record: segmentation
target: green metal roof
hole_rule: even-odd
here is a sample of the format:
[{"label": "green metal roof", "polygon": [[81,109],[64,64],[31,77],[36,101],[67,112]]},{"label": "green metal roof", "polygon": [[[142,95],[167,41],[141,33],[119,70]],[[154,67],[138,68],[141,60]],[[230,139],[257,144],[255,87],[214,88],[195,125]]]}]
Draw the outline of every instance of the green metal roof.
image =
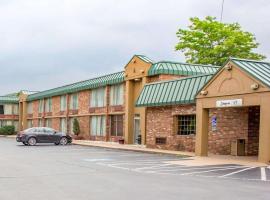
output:
[{"label": "green metal roof", "polygon": [[0,96],[0,103],[2,104],[6,104],[4,103],[8,104],[8,103],[12,104],[19,103],[19,98],[16,96]]},{"label": "green metal roof", "polygon": [[148,73],[149,76],[164,74],[178,75],[191,76],[205,74],[214,73],[221,67],[208,65],[193,64],[176,62],[165,61],[161,61],[161,62],[154,63],[149,70]]},{"label": "green metal roof", "polygon": [[91,89],[108,85],[116,84],[124,82],[124,72],[122,71],[123,72],[119,72],[99,77],[79,82],[59,87],[29,95],[27,98],[28,101],[50,97],[55,96],[62,95],[64,94],[77,92],[82,90]]},{"label": "green metal roof", "polygon": [[154,83],[146,84],[136,102],[136,106],[160,106],[169,105],[184,104],[195,103],[195,95],[214,74],[203,74],[205,75],[200,75],[183,78],[178,79],[169,81],[158,82]]},{"label": "green metal roof", "polygon": [[[267,86],[270,87],[270,63],[261,61],[251,60],[235,58],[231,58],[227,61],[231,61],[238,66],[244,71],[251,75],[252,76],[256,79],[260,81]],[[225,63],[227,64],[227,62]]]},{"label": "green metal roof", "polygon": [[150,63],[154,63],[155,62],[146,56],[144,55],[134,55],[145,61],[146,62]]}]

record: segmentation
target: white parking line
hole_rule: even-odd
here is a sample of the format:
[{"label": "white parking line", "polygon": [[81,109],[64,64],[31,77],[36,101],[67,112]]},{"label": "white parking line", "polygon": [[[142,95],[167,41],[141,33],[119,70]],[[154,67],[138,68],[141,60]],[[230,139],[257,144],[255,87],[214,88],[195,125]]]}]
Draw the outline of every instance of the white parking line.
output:
[{"label": "white parking line", "polygon": [[227,177],[235,174],[240,173],[244,171],[245,171],[256,168],[257,167],[250,167],[248,168],[247,168],[240,170],[227,174],[226,174],[222,176],[219,177]]},{"label": "white parking line", "polygon": [[152,169],[160,167],[172,165],[173,164],[161,164],[159,165],[154,165],[146,167],[137,168],[134,170],[141,170],[148,169]]},{"label": "white parking line", "polygon": [[[157,169],[156,171],[164,172],[169,171],[167,172],[174,171],[181,171],[188,170],[186,171],[191,170],[201,170],[199,169],[204,170],[219,169],[228,169],[229,166],[221,166],[217,167],[219,166],[213,167],[189,167],[185,166],[187,167],[179,167],[172,169]],[[230,166],[234,168],[236,166]]]},{"label": "white parking line", "polygon": [[266,176],[266,172],[265,167],[261,167],[261,179],[262,181],[266,181],[267,180]]},{"label": "white parking line", "polygon": [[198,174],[212,172],[218,171],[222,171],[232,169],[244,168],[242,167],[227,167],[229,168],[217,169],[203,171],[199,171],[186,173],[180,174],[183,175],[187,175]]}]

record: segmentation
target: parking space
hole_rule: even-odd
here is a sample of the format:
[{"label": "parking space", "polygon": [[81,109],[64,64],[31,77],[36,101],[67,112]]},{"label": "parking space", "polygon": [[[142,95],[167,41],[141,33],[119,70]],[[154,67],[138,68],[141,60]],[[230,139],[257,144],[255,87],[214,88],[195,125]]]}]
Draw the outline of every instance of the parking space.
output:
[{"label": "parking space", "polygon": [[217,165],[194,166],[190,166],[171,164],[167,163],[170,161],[192,159],[190,158],[180,158],[175,156],[171,156],[151,155],[150,158],[146,156],[143,160],[140,156],[136,157],[136,153],[134,152],[130,153],[124,157],[120,155],[108,158],[90,159],[84,159],[85,162],[92,162],[103,166],[142,173],[160,174],[169,175],[181,175],[198,176],[207,177],[226,178],[246,180],[255,181],[270,181],[270,167],[257,167],[238,165],[233,164]]},{"label": "parking space", "polygon": [[147,200],[151,199],[160,200],[168,199],[172,200],[185,199],[212,199],[218,195],[220,200],[235,199],[246,200],[253,199],[269,199],[269,188],[270,184],[269,179],[270,175],[269,168],[264,168],[235,165],[188,166],[173,164],[170,162],[175,161],[180,162],[192,158],[160,154],[156,154],[100,148],[75,145],[61,146],[49,145],[25,146],[17,143],[11,139],[0,138],[0,199],[3,200],[43,200],[52,199],[63,200],[72,200],[76,199],[85,200],[93,199],[98,200],[108,199],[117,200],[136,199]]}]

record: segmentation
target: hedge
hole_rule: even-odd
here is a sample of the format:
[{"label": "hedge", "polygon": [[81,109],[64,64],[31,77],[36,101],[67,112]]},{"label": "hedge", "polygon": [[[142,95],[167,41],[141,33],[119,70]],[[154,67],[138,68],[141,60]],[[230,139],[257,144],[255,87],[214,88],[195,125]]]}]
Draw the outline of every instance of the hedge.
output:
[{"label": "hedge", "polygon": [[9,126],[4,126],[0,128],[0,135],[11,135],[15,134],[15,126],[11,125],[7,125]]}]

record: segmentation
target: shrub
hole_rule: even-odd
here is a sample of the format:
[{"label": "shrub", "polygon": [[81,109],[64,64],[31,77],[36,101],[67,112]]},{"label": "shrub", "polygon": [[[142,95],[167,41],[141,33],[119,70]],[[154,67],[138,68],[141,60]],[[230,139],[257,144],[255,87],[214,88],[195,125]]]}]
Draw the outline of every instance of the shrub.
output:
[{"label": "shrub", "polygon": [[75,135],[79,135],[80,131],[79,121],[78,121],[76,117],[73,121],[73,132]]},{"label": "shrub", "polygon": [[7,125],[9,126],[4,126],[0,128],[0,135],[11,135],[15,134],[15,126],[11,125]]}]

